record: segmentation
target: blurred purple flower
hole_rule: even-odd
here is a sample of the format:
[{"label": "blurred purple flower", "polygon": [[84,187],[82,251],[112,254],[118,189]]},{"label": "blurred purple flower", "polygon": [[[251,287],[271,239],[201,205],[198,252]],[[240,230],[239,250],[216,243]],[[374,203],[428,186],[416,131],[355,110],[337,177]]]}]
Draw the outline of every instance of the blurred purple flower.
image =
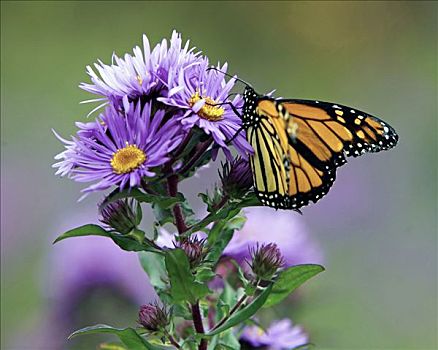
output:
[{"label": "blurred purple flower", "polygon": [[[109,238],[90,236],[85,238],[77,238],[56,244],[50,251],[44,272],[42,283],[44,297],[47,298],[47,308],[33,329],[17,338],[15,342],[16,349],[28,348],[30,343],[34,348],[59,350],[66,349],[65,339],[74,330],[90,322],[90,319],[83,320],[84,310],[81,306],[87,299],[103,289],[111,295],[115,295],[121,304],[133,310],[140,305],[155,299],[156,295],[148,279],[139,262],[137,254],[120,250]],[[81,222],[95,222],[85,210],[82,214],[70,216],[68,222],[61,223],[54,231],[58,233],[65,231]],[[117,320],[121,315],[108,315],[109,319],[104,321],[110,323]],[[132,317],[132,322],[136,321],[133,315],[124,315],[125,319]],[[88,310],[89,314],[93,315],[93,310]],[[107,301],[102,301],[101,307]],[[91,206],[88,211],[95,209]]]},{"label": "blurred purple flower", "polygon": [[283,319],[272,322],[270,326],[266,330],[266,332],[258,326],[249,326],[245,327],[240,339],[248,343],[256,348],[261,348],[269,350],[289,350],[307,344],[309,340],[308,336],[300,325],[293,325],[289,319]]},{"label": "blurred purple flower", "polygon": [[138,46],[134,48],[133,55],[125,54],[123,59],[113,54],[111,65],[107,65],[100,61],[94,64],[97,74],[91,66],[87,66],[87,72],[91,79],[92,84],[86,83],[81,83],[80,88],[97,95],[104,96],[100,99],[91,100],[83,102],[109,101],[121,106],[122,102],[132,101],[141,96],[145,96],[154,93],[158,95],[167,96],[167,86],[168,82],[173,80],[176,71],[183,70],[188,66],[196,64],[199,59],[199,53],[194,53],[194,48],[190,49],[188,40],[183,47],[181,35],[175,31],[173,31],[169,44],[165,38],[151,50],[147,36],[143,34],[143,50]]},{"label": "blurred purple flower", "polygon": [[[186,112],[179,118],[185,131],[197,126],[202,129],[207,134],[212,136],[214,140],[224,151],[228,159],[232,160],[231,153],[225,141],[233,139],[232,143],[240,154],[246,157],[248,153],[253,153],[252,148],[246,140],[245,134],[241,129],[241,119],[234,112],[229,104],[222,104],[228,102],[227,98],[235,83],[235,79],[231,79],[227,82],[224,74],[228,68],[226,63],[222,67],[217,66],[218,71],[212,69],[208,71],[209,63],[206,57],[199,64],[193,65],[187,69],[180,69],[174,80],[169,82],[169,93],[167,97],[157,98],[163,103],[183,109]],[[238,95],[231,102],[239,111],[243,103],[242,97]]]},{"label": "blurred purple flower", "polygon": [[[169,159],[168,154],[179,145],[183,137],[175,119],[164,123],[164,111],[160,110],[151,115],[151,104],[147,104],[142,108],[139,102],[135,108],[131,108],[122,115],[113,107],[108,107],[103,115],[95,121],[95,128],[91,129],[88,124],[84,124],[86,128],[79,131],[76,137],[72,137],[72,141],[61,139],[65,144],[66,150],[54,158],[61,161],[53,165],[58,168],[56,174],[67,175],[79,182],[97,182],[83,190],[84,193],[106,189],[112,186],[128,187],[135,187],[139,185],[142,177],[151,177],[155,175],[152,169],[165,163]],[[82,130],[86,134],[81,134]]]},{"label": "blurred purple flower", "polygon": [[322,251],[316,241],[312,239],[309,233],[296,214],[288,211],[276,211],[270,208],[262,207],[252,207],[252,208],[243,209],[247,217],[247,221],[241,230],[235,232],[233,238],[225,249],[223,254],[234,259],[240,263],[242,263],[250,258],[249,248],[255,246],[257,242],[264,243],[275,243],[281,251],[285,261],[285,267],[289,267],[294,265],[308,263],[323,263],[323,257]]},{"label": "blurred purple flower", "polygon": [[[55,247],[50,265],[53,271],[50,276],[48,292],[58,305],[72,305],[86,291],[98,286],[107,285],[119,290],[130,299],[138,303],[143,303],[148,296],[152,295],[153,291],[149,285],[147,277],[141,267],[136,254],[122,251],[108,238],[89,236],[91,237],[70,239],[68,243],[58,243]],[[144,279],[138,278],[143,275]]]}]

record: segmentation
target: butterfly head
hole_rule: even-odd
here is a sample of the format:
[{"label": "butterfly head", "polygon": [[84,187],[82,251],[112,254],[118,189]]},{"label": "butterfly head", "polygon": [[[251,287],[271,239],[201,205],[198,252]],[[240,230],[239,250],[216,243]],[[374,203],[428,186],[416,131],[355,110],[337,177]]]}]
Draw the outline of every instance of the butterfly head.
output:
[{"label": "butterfly head", "polygon": [[247,85],[245,88],[243,96],[245,104],[246,104],[251,101],[256,100],[259,96],[251,86]]}]

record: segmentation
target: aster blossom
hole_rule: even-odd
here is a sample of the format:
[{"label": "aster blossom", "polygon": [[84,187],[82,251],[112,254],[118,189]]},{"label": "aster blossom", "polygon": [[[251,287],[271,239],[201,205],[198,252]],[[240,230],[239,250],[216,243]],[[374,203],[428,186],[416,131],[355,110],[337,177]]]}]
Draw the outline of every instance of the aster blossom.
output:
[{"label": "aster blossom", "polygon": [[272,322],[270,326],[265,330],[256,325],[245,327],[241,336],[240,339],[256,348],[261,348],[269,350],[287,350],[308,344],[309,340],[308,336],[302,327],[298,325],[293,325],[289,319],[283,319]]},{"label": "aster blossom", "polygon": [[92,83],[81,83],[80,86],[83,90],[103,97],[83,102],[105,101],[104,104],[111,102],[117,105],[136,100],[141,97],[160,96],[167,96],[167,83],[173,79],[175,72],[195,64],[201,59],[199,52],[194,52],[195,48],[189,48],[189,40],[184,45],[180,34],[173,30],[170,42],[164,39],[152,49],[147,36],[143,34],[143,49],[138,46],[133,49],[133,54],[125,54],[122,59],[113,53],[111,65],[104,64],[101,60],[94,64],[94,69],[87,65],[87,71]]},{"label": "aster blossom", "polygon": [[139,101],[136,107],[132,106],[129,110],[121,113],[111,106],[107,108],[104,114],[97,118],[94,124],[94,128],[81,129],[71,141],[61,139],[66,144],[66,150],[57,156],[61,161],[53,165],[58,168],[57,174],[66,175],[79,182],[96,182],[90,186],[84,189],[83,193],[108,189],[112,186],[117,186],[121,188],[139,186],[142,178],[155,176],[154,168],[162,165],[169,160],[169,153],[178,146],[184,136],[180,131],[175,120],[164,121],[165,112],[159,109],[152,117],[151,110],[151,104],[147,104],[142,108]]},{"label": "aster blossom", "polygon": [[[180,69],[175,78],[169,85],[169,96],[158,98],[158,100],[168,105],[180,108],[185,111],[179,118],[184,129],[188,130],[196,126],[212,137],[215,143],[223,149],[228,159],[232,161],[232,156],[227,144],[227,140],[232,140],[232,143],[238,152],[244,157],[253,152],[252,148],[247,141],[244,133],[241,128],[241,119],[235,112],[236,110],[239,114],[244,101],[240,95],[236,95],[232,101],[228,101],[228,97],[235,84],[235,79],[226,80],[224,74],[227,70],[227,64],[217,66],[216,69],[210,69],[208,58],[203,58],[202,62],[187,69]],[[230,104],[235,108],[233,109]]]}]

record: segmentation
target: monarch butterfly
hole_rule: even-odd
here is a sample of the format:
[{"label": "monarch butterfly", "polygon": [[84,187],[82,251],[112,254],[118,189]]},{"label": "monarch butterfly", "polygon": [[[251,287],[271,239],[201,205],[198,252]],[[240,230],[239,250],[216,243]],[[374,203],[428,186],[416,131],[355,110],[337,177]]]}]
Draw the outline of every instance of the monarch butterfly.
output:
[{"label": "monarch butterfly", "polygon": [[246,85],[243,97],[244,101],[242,119],[242,125],[248,141],[254,149],[254,153],[250,158],[255,190],[258,197],[262,204],[276,208],[297,210],[301,207],[308,205],[309,201],[316,202],[326,195],[336,178],[336,168],[346,163],[346,156],[356,157],[368,152],[377,152],[392,148],[397,144],[398,136],[393,128],[383,121],[364,112],[345,106],[321,101],[286,99],[275,99],[265,95],[258,95],[251,86]]}]

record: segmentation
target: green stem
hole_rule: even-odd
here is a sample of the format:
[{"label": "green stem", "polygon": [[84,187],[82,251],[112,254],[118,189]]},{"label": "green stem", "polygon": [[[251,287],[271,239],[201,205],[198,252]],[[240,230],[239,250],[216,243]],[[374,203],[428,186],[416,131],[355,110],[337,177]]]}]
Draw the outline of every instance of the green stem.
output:
[{"label": "green stem", "polygon": [[[231,310],[227,316],[226,316],[214,326],[212,330],[214,330],[218,328],[224,324],[241,306],[247,299],[249,297],[245,294],[240,298]],[[257,280],[255,286],[256,290],[257,289],[260,282],[260,280]]]},{"label": "green stem", "polygon": [[170,333],[166,330],[165,333],[171,344],[177,348],[177,349],[181,349],[181,346],[179,344]]}]

